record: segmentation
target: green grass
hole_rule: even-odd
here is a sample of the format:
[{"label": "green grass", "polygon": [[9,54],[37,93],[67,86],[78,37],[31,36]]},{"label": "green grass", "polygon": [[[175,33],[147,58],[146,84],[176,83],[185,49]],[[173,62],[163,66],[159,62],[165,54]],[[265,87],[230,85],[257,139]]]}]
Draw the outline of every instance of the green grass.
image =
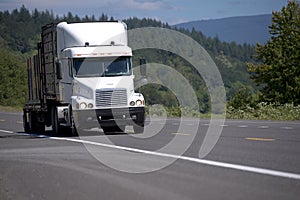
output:
[{"label": "green grass", "polygon": [[22,112],[22,107],[17,107],[3,106],[0,105],[0,112]]}]

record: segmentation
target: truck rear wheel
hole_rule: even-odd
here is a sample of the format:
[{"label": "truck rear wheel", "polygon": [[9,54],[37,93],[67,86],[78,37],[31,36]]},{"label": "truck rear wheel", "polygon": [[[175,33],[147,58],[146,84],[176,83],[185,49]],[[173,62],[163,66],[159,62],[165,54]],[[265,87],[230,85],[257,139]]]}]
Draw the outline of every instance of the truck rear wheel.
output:
[{"label": "truck rear wheel", "polygon": [[29,116],[28,112],[25,112],[24,110],[23,115],[23,127],[25,132],[30,132]]},{"label": "truck rear wheel", "polygon": [[45,130],[45,124],[43,122],[39,122],[38,119],[39,115],[38,117],[38,112],[31,111],[30,113],[29,111],[29,118],[28,127],[23,126],[25,127],[23,128],[28,128],[28,131],[24,130],[27,132],[38,133],[44,132]]}]

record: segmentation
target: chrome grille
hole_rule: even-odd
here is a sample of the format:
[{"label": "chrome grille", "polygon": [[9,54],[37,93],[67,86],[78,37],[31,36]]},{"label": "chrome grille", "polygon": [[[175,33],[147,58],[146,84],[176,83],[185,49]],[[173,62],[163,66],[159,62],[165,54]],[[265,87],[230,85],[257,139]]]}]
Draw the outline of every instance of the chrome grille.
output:
[{"label": "chrome grille", "polygon": [[99,107],[115,107],[126,106],[127,104],[127,98],[126,89],[106,89],[102,90],[97,90],[96,93],[96,106]]}]

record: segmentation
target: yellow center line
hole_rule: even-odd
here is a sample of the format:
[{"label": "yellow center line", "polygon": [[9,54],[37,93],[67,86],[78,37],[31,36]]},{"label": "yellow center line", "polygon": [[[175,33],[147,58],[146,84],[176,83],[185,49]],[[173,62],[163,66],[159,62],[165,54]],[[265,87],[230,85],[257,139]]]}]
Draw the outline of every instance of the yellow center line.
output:
[{"label": "yellow center line", "polygon": [[23,121],[17,121],[17,124],[23,124]]},{"label": "yellow center line", "polygon": [[129,130],[125,132],[129,134],[133,134],[136,133],[132,130]]},{"label": "yellow center line", "polygon": [[186,136],[190,136],[192,134],[184,133],[170,133],[174,135]]},{"label": "yellow center line", "polygon": [[246,140],[259,141],[275,141],[275,139],[271,138],[253,138],[247,137],[249,138],[245,138]]}]

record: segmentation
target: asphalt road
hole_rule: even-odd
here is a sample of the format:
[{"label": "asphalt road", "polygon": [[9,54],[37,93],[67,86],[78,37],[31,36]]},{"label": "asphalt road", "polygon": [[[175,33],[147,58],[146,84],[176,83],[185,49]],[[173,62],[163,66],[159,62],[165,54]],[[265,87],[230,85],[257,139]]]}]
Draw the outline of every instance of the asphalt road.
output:
[{"label": "asphalt road", "polygon": [[148,119],[147,134],[134,134],[130,128],[126,129],[126,133],[104,135],[100,129],[85,130],[79,137],[53,136],[50,129],[46,133],[35,135],[23,132],[21,114],[5,113],[0,113],[0,199],[139,199],[263,199],[299,199],[300,195],[300,122],[246,121],[227,120],[223,126],[222,133],[212,151],[205,158],[199,158],[199,152],[209,125],[209,120],[200,120],[199,125],[195,119],[187,119],[182,122],[178,119]]}]

